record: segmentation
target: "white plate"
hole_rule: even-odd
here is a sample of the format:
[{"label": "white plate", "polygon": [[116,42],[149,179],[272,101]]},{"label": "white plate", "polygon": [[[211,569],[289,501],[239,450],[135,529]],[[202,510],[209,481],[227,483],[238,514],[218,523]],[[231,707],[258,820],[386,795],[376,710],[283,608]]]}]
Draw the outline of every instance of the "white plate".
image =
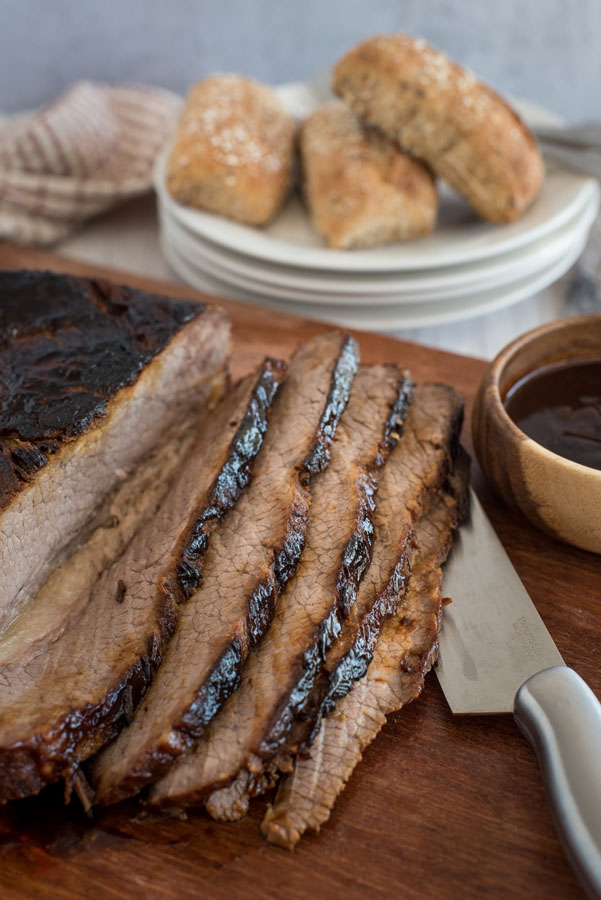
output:
[{"label": "white plate", "polygon": [[[293,194],[279,216],[264,229],[246,226],[221,217],[177,204],[169,195],[165,186],[166,149],[159,157],[155,170],[155,187],[162,202],[177,219],[194,233],[226,248],[263,260],[280,264],[323,269],[332,271],[397,272],[468,264],[505,253],[544,237],[573,218],[597,192],[595,179],[549,168],[541,193],[530,209],[511,225],[495,226],[477,219],[468,206],[442,185],[439,224],[433,234],[422,240],[355,251],[334,251],[326,248],[312,226],[298,195]],[[303,109],[309,108],[310,88],[305,85],[282,86],[282,97],[289,108],[295,109],[294,97],[301,91]],[[516,101],[516,107],[532,122],[532,109]],[[549,121],[550,115],[538,114],[538,121]]]},{"label": "white plate", "polygon": [[518,281],[534,277],[547,270],[559,259],[572,252],[574,246],[582,247],[587,239],[588,228],[583,229],[562,247],[561,251],[548,256],[529,273],[522,273],[500,284],[487,280],[456,293],[452,297],[429,295],[425,296],[400,294],[394,295],[353,295],[313,292],[275,286],[258,279],[232,274],[228,267],[201,259],[181,242],[175,239],[168,224],[162,231],[163,245],[168,245],[197,270],[203,272],[225,284],[254,295],[272,299],[282,303],[308,304],[306,314],[314,314],[313,306],[342,307],[347,311],[352,307],[352,314],[363,309],[369,310],[374,308],[428,305],[435,303],[469,302],[490,290],[510,289]]},{"label": "white plate", "polygon": [[357,274],[353,279],[331,278],[324,281],[321,273],[317,273],[313,281],[307,274],[303,279],[273,271],[273,266],[260,264],[252,265],[230,252],[221,250],[197,238],[174,219],[166,209],[160,209],[161,226],[167,242],[190,262],[223,281],[277,298],[314,303],[340,304],[347,306],[378,303],[389,304],[451,299],[470,296],[491,287],[501,287],[522,278],[533,275],[567,252],[576,241],[582,243],[598,210],[597,198],[569,224],[528,247],[487,264],[464,268],[434,277],[425,272],[422,281],[417,275],[403,278],[383,276],[376,282],[373,276],[364,281]]},{"label": "white plate", "polygon": [[180,223],[163,204],[159,202],[159,215],[189,248],[193,244],[199,257],[229,268],[232,272],[284,287],[362,294],[382,294],[414,291],[425,294],[438,291],[461,290],[466,286],[481,282],[484,276],[493,279],[499,284],[521,274],[526,275],[550,252],[558,252],[560,239],[566,243],[582,228],[591,224],[598,210],[599,189],[594,196],[568,223],[547,236],[524,247],[491,259],[469,265],[405,273],[365,274],[357,272],[348,277],[343,273],[334,273],[268,263],[221,247],[196,235]]},{"label": "white plate", "polygon": [[202,272],[184,258],[169,243],[163,242],[163,250],[170,265],[182,279],[197,289],[212,294],[255,303],[302,316],[329,322],[348,328],[370,331],[393,331],[403,328],[424,327],[468,319],[474,316],[503,309],[537,293],[561,277],[579,257],[584,245],[583,241],[574,244],[564,255],[538,274],[518,281],[503,288],[484,291],[469,300],[407,304],[391,307],[373,304],[368,307],[345,309],[341,307],[325,305],[312,305],[267,299],[260,293],[237,289]]}]

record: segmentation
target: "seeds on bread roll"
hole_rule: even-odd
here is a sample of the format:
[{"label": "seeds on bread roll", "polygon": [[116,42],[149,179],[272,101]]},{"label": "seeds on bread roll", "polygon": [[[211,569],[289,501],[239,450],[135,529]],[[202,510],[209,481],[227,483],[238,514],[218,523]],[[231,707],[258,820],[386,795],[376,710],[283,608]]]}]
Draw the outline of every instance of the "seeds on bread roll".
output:
[{"label": "seeds on bread roll", "polygon": [[258,225],[270,220],[281,206],[290,187],[296,125],[294,118],[287,113],[272,90],[250,79],[234,75],[217,75],[206,79],[191,89],[177,130],[175,141],[168,163],[167,186],[172,197],[182,204],[212,211],[242,222]]},{"label": "seeds on bread roll", "polygon": [[449,61],[445,55],[420,40],[401,35],[370,38],[349,52],[334,68],[333,88],[366,124],[376,127],[416,157],[425,160],[432,169],[468,200],[478,214],[489,221],[502,223],[514,221],[538,195],[543,179],[543,163],[534,137],[517,115],[498,95],[465,70]]},{"label": "seeds on bread roll", "polygon": [[301,128],[300,144],[305,196],[316,228],[332,248],[351,248],[420,237],[432,232],[437,214],[437,192],[432,176],[423,166],[400,151],[397,146],[380,133],[363,128],[351,110],[340,102],[333,102],[318,109],[306,119]]}]

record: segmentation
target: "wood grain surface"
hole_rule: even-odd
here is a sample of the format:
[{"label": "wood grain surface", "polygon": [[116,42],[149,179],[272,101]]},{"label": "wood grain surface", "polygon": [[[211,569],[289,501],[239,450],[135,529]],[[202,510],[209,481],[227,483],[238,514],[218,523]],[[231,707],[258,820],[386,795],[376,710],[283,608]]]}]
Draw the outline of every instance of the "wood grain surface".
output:
[{"label": "wood grain surface", "polygon": [[[307,835],[293,854],[267,845],[258,831],[265,801],[257,801],[249,816],[238,824],[217,825],[202,812],[191,813],[186,821],[147,813],[134,802],[110,808],[89,820],[75,807],[64,809],[60,789],[52,787],[38,797],[0,809],[0,897],[5,900],[20,898],[151,898],[204,898],[302,900],[402,897],[409,898],[540,898],[560,900],[583,897],[554,832],[533,753],[508,716],[453,718],[434,675],[429,675],[423,699],[392,718],[365,755],[320,835]],[[475,466],[474,483],[509,554],[567,663],[584,677],[598,696],[601,692],[601,557],[561,545],[533,529],[520,515],[509,511],[492,495]],[[297,342],[324,329],[324,325],[238,303],[219,301],[232,316],[235,341],[233,373],[240,376],[265,354],[288,356]],[[466,395],[468,415],[485,363],[370,334],[359,334],[363,361],[398,361],[410,367],[416,380],[434,379],[450,383]],[[188,297],[201,296],[179,285],[167,285],[62,259],[43,252],[0,245],[0,268],[31,267],[111,277],[117,281]]]}]

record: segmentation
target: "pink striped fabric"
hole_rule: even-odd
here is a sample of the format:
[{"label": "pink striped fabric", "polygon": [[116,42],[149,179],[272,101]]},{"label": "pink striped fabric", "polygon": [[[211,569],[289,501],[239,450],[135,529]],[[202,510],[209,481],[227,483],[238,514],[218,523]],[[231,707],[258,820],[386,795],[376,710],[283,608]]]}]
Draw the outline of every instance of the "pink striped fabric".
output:
[{"label": "pink striped fabric", "polygon": [[51,104],[36,113],[11,120],[0,128],[0,237],[28,244],[52,244],[64,238],[85,220],[128,198],[148,191],[151,187],[154,161],[159,150],[174,129],[183,101],[176,95],[160,89],[134,86],[117,86],[80,82],[73,86]]}]

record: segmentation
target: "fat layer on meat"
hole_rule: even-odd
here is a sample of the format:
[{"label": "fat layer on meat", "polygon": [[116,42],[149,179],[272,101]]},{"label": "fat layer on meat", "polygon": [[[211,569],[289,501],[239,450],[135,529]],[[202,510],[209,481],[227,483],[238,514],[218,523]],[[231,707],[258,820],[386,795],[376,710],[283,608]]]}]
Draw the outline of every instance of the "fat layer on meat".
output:
[{"label": "fat layer on meat", "polygon": [[327,466],[330,445],[348,398],[358,362],[357,345],[352,339],[330,332],[302,345],[290,363],[288,377],[274,405],[269,430],[256,462],[252,483],[223,525],[215,530],[205,558],[205,571],[200,587],[181,608],[177,629],[160,670],[130,727],[96,759],[93,768],[97,804],[103,805],[133,794],[162,775],[182,753],[187,751],[238,685],[241,669],[250,647],[262,637],[273,616],[278,599],[295,570],[303,551],[310,499],[308,487],[309,478]]},{"label": "fat layer on meat", "polygon": [[261,644],[251,652],[240,685],[196,745],[150,792],[149,803],[187,805],[201,803],[215,786],[231,781],[241,769],[253,764],[256,749],[273,729],[284,733],[297,697],[322,661],[323,654],[340,629],[341,610],[351,601],[369,564],[373,534],[373,514],[378,471],[385,462],[392,443],[399,440],[413,389],[407,373],[394,366],[373,366],[360,368],[333,444],[331,465],[311,484],[311,504],[306,547],[295,577],[281,600],[272,623]]}]

